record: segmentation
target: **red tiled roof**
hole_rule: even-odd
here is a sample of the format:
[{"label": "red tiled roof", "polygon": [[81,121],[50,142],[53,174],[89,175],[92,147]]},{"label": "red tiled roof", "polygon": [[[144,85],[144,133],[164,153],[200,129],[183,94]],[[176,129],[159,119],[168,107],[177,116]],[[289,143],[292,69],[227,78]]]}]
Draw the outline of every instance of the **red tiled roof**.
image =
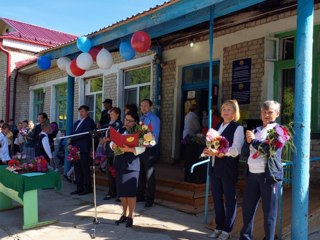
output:
[{"label": "red tiled roof", "polygon": [[40,45],[51,47],[73,40],[77,38],[77,36],[57,31],[37,26],[17,21],[6,18],[0,18],[3,21],[15,30],[10,32],[5,33],[0,37],[7,38],[19,40],[28,42]]}]

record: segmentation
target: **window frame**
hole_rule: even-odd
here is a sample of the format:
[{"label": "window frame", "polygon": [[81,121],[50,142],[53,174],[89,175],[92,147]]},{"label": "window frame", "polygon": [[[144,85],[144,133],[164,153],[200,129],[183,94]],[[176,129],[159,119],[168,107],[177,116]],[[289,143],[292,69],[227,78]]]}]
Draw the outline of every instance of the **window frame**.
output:
[{"label": "window frame", "polygon": [[[37,89],[33,90],[33,120],[36,124],[37,121],[37,117],[39,113],[44,111],[45,95],[44,89],[42,88]],[[42,100],[36,100],[37,93],[41,93],[43,98]],[[37,112],[36,111],[37,107],[35,107],[40,105],[42,105],[42,110]]]},{"label": "window frame", "polygon": [[[141,87],[150,86],[150,94],[149,98],[152,99],[153,86],[152,81],[152,67],[149,63],[148,65],[137,66],[137,67],[125,69],[123,72],[123,101],[124,105],[127,104],[125,100],[126,100],[126,90],[129,89],[137,89],[136,104],[138,107],[140,104],[139,99],[140,93],[140,89]],[[126,73],[132,71],[140,69],[144,69],[142,68],[149,68],[150,70],[150,81],[145,83],[135,84],[127,86],[126,85]]]},{"label": "window frame", "polygon": [[[319,44],[320,36],[320,25],[316,25],[314,27],[314,31],[313,54],[312,77],[312,85],[311,108],[311,134],[320,134],[320,125],[318,128],[318,119],[317,117],[320,112],[319,105],[318,101],[319,97],[318,89],[319,85],[318,81],[320,81],[320,65],[319,67],[320,61],[320,42]],[[274,96],[275,100],[281,102],[280,85],[280,71],[284,69],[295,68],[296,54],[296,42],[295,40],[294,51],[294,59],[286,60],[278,59],[280,60],[275,62],[274,71]],[[292,37],[296,38],[296,30],[292,30],[294,31],[290,31],[277,34],[276,35],[280,40],[280,48],[282,48],[282,43],[281,39]],[[279,50],[282,52],[282,49]]]},{"label": "window frame", "polygon": [[61,120],[63,121],[62,127],[59,126],[60,119],[59,118],[58,108],[59,102],[65,101],[66,103],[66,110],[67,108],[67,92],[65,96],[57,96],[58,90],[57,88],[65,86],[67,90],[68,84],[66,83],[62,83],[60,84],[54,85],[55,101],[55,105],[54,109],[55,113],[55,120],[58,124],[59,128],[62,130],[66,130],[66,126],[67,116],[66,114],[66,119]]},{"label": "window frame", "polygon": [[[96,119],[97,112],[96,114],[97,106],[97,95],[101,94],[101,113],[103,109],[103,102],[102,104],[103,98],[103,92],[104,86],[103,75],[96,76],[84,79],[84,103],[87,104],[86,102],[87,96],[94,96],[94,104],[93,111],[91,108],[88,114],[93,113],[94,118],[92,119],[96,122],[99,122],[100,118],[98,119]],[[101,91],[99,91],[91,92],[91,86],[92,80],[96,80],[94,79],[101,79],[102,83]],[[89,85],[87,86],[86,87],[87,81]]]}]

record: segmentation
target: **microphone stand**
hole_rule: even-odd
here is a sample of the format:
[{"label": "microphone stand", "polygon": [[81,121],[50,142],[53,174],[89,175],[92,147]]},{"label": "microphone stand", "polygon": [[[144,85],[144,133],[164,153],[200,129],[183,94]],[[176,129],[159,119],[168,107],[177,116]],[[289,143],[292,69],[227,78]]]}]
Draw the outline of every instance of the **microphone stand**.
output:
[{"label": "microphone stand", "polygon": [[95,239],[96,235],[96,228],[98,224],[102,224],[103,223],[99,221],[97,215],[96,190],[96,183],[95,164],[95,154],[94,143],[94,139],[98,132],[108,131],[111,128],[109,127],[107,128],[99,129],[91,131],[75,134],[62,137],[53,139],[65,139],[83,135],[90,134],[91,135],[92,143],[93,161],[93,168],[92,166],[93,172],[93,188],[94,206],[94,213],[95,213],[93,221],[94,226],[95,227],[91,229],[92,233],[90,235],[92,239]]}]

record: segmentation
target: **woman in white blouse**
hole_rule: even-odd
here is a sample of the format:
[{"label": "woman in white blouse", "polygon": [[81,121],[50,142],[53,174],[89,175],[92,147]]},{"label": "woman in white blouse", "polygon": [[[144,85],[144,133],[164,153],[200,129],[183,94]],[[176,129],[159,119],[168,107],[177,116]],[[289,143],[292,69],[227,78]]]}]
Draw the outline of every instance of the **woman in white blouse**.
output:
[{"label": "woman in white blouse", "polygon": [[1,128],[0,137],[1,152],[0,153],[0,162],[1,160],[3,164],[5,164],[11,159],[9,154],[8,143],[8,139],[6,135],[8,134],[9,130],[9,125],[5,123],[4,123]]},{"label": "woman in white blouse", "polygon": [[237,206],[236,189],[236,185],[238,178],[238,164],[242,146],[244,142],[244,130],[242,126],[236,122],[240,119],[240,113],[238,103],[236,100],[226,100],[221,107],[221,116],[224,121],[215,127],[219,134],[227,139],[229,143],[229,148],[225,154],[221,153],[214,149],[208,148],[204,149],[204,154],[212,157],[211,185],[213,199],[214,201],[215,216],[216,228],[213,233],[207,237],[221,240],[230,239],[231,233],[235,220]]}]

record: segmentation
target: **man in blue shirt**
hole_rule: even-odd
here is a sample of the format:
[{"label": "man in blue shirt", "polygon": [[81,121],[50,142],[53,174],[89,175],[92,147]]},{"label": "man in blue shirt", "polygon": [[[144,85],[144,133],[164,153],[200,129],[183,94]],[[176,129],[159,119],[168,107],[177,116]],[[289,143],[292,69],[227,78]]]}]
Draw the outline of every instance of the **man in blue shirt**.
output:
[{"label": "man in blue shirt", "polygon": [[155,188],[156,183],[155,182],[155,175],[154,162],[158,159],[160,154],[159,147],[160,124],[160,120],[155,114],[151,112],[152,102],[150,99],[143,99],[140,105],[140,109],[142,114],[140,119],[144,124],[152,126],[152,133],[155,138],[156,143],[157,144],[153,147],[146,148],[146,150],[140,157],[141,164],[140,165],[140,173],[139,180],[138,195],[137,199],[140,201],[146,200],[145,207],[152,207],[154,202]]}]

